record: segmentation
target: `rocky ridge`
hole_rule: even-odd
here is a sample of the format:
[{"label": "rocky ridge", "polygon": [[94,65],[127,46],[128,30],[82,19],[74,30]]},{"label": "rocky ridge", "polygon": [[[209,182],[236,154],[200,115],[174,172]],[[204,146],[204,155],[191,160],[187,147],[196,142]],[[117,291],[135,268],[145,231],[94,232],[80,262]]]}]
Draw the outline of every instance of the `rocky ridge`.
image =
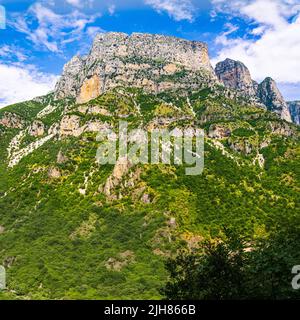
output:
[{"label": "rocky ridge", "polygon": [[248,68],[241,62],[230,59],[226,59],[216,65],[215,71],[218,78],[226,87],[236,90],[240,91],[246,95],[251,96],[259,102],[266,106],[268,110],[276,113],[284,120],[290,122],[292,121],[290,113],[288,106],[278,88],[276,82],[272,78],[268,77],[261,83],[259,85],[256,81],[252,80],[250,72]]},{"label": "rocky ridge", "polygon": [[97,35],[93,43],[90,53],[85,57],[77,56],[73,57],[70,62],[65,65],[62,75],[56,86],[55,93],[55,99],[75,98],[77,103],[82,104],[96,98],[103,93],[119,86],[142,88],[149,93],[158,93],[173,90],[198,90],[205,87],[214,87],[221,83],[227,88],[249,99],[251,103],[261,107],[265,107],[270,111],[277,113],[280,117],[288,122],[292,121],[289,109],[280,92],[274,80],[268,77],[260,85],[252,79],[249,69],[241,62],[230,59],[219,62],[214,71],[210,62],[207,45],[203,42],[183,40],[178,38],[161,35],[134,33],[130,36],[124,33],[110,32]]},{"label": "rocky ridge", "polygon": [[147,91],[156,93],[171,89],[190,89],[209,84],[216,81],[215,73],[210,63],[207,47],[204,43],[157,35],[133,33],[130,37],[126,34],[110,32],[96,36],[91,50],[88,56],[84,57],[76,56],[64,67],[63,75],[57,84],[55,92],[56,98],[62,99],[68,97],[74,97],[78,103],[85,103],[106,91],[119,86],[143,88]]}]

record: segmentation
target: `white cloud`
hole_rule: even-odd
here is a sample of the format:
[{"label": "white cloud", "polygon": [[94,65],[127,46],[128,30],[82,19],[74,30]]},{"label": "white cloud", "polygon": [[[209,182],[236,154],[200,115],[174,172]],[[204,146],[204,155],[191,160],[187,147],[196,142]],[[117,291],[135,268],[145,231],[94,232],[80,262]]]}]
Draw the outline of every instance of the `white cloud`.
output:
[{"label": "white cloud", "polygon": [[5,44],[0,47],[0,59],[5,59],[6,62],[11,62],[16,60],[20,62],[21,62],[25,61],[28,57],[27,54],[24,49],[21,48],[16,46],[17,45],[9,45]]},{"label": "white cloud", "polygon": [[167,12],[171,18],[172,17],[175,21],[187,20],[192,23],[195,17],[195,8],[191,0],[145,0],[145,4],[152,6],[156,11],[161,12]]},{"label": "white cloud", "polygon": [[11,104],[28,100],[32,99],[32,98],[46,94],[52,90],[53,90],[58,77],[54,75],[42,73],[37,71],[35,67],[31,66],[17,65],[8,65],[0,63],[0,90],[1,94],[0,99],[0,108]]},{"label": "white cloud", "polygon": [[[67,4],[68,4],[75,7],[79,8],[92,7],[94,3],[94,0],[65,0]],[[55,3],[54,4],[55,6]]]},{"label": "white cloud", "polygon": [[73,5],[71,6],[80,7],[82,6],[82,1],[80,0],[66,0],[67,3]]},{"label": "white cloud", "polygon": [[[83,39],[86,35],[85,31],[89,24],[94,23],[97,18],[100,17],[101,14],[87,15],[77,10],[72,11],[68,14],[60,14],[56,13],[49,7],[47,7],[38,2],[30,7],[25,15],[23,13],[15,15],[13,19],[8,23],[18,31],[26,34],[27,38],[31,41],[38,47],[46,48],[49,51],[57,53],[62,52],[63,46],[65,44]],[[74,5],[78,2],[72,1]]]},{"label": "white cloud", "polygon": [[261,80],[269,75],[279,82],[286,83],[300,83],[300,10],[299,1],[291,0],[233,0],[230,4],[222,0],[212,0],[215,6],[214,9],[217,12],[221,11],[228,14],[232,17],[242,17],[249,22],[249,33],[240,37],[233,36],[225,32],[216,39],[216,43],[222,47],[213,61],[215,63],[228,57],[234,59],[244,62],[249,68],[254,79]]}]

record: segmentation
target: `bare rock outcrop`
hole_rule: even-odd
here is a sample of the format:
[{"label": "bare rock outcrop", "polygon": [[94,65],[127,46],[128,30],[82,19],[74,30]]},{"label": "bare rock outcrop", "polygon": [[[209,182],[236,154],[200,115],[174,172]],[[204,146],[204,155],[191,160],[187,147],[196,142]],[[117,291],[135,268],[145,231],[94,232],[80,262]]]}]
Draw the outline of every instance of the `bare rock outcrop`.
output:
[{"label": "bare rock outcrop", "polygon": [[57,155],[57,161],[56,159],[57,164],[63,164],[69,161],[68,157],[65,156],[61,150],[60,150],[58,154]]},{"label": "bare rock outcrop", "polygon": [[241,62],[230,59],[227,59],[218,63],[216,66],[215,71],[218,78],[225,86],[232,89],[239,90],[245,93],[250,96],[255,96],[256,93],[254,85],[249,69]]},{"label": "bare rock outcrop", "polygon": [[82,129],[80,125],[80,117],[75,115],[67,115],[63,117],[61,121],[60,126],[59,132],[61,136],[80,136],[83,130]]},{"label": "bare rock outcrop", "polygon": [[55,167],[50,167],[48,171],[48,177],[51,179],[59,179],[61,177],[61,173],[59,169]]},{"label": "bare rock outcrop", "polygon": [[0,120],[0,125],[2,125],[7,128],[21,129],[23,128],[25,123],[23,119],[18,115],[14,113],[7,112],[6,111]]},{"label": "bare rock outcrop", "polygon": [[216,65],[215,71],[218,78],[224,85],[225,87],[239,91],[245,95],[252,98],[254,102],[263,104],[268,110],[276,113],[284,120],[291,122],[291,115],[288,106],[278,88],[276,82],[272,78],[268,77],[260,84],[252,80],[250,72],[246,66],[241,62],[230,59],[226,59]]},{"label": "bare rock outcrop", "polygon": [[215,139],[220,139],[228,137],[231,135],[231,130],[229,128],[219,125],[212,125],[209,129],[208,137]]},{"label": "bare rock outcrop", "polygon": [[38,120],[35,120],[31,125],[28,130],[29,135],[36,137],[39,137],[44,135],[45,131],[45,126],[43,122]]},{"label": "bare rock outcrop", "polygon": [[[139,87],[151,92],[159,92],[172,89],[183,88],[198,88],[202,85],[206,86],[217,81],[214,71],[210,63],[207,45],[201,42],[187,40],[160,35],[134,33],[130,36],[123,33],[110,32],[97,35],[89,55],[83,58],[78,56],[74,57],[64,68],[63,74],[56,86],[55,93],[56,98],[76,97],[77,103],[85,103],[97,97],[104,92],[119,86],[134,87]],[[185,70],[189,70],[189,75],[185,76]]]},{"label": "bare rock outcrop", "polygon": [[117,162],[112,173],[112,174],[107,180],[103,188],[103,192],[106,196],[110,197],[111,196],[114,189],[116,187],[120,184],[123,178],[129,171],[132,166],[131,162],[126,158],[122,158],[117,161]]},{"label": "bare rock outcrop", "polygon": [[288,106],[278,88],[276,83],[272,78],[268,77],[260,84],[259,83],[257,94],[261,102],[265,104],[270,111],[277,113],[281,118],[289,122],[291,122],[291,117],[290,112]]}]

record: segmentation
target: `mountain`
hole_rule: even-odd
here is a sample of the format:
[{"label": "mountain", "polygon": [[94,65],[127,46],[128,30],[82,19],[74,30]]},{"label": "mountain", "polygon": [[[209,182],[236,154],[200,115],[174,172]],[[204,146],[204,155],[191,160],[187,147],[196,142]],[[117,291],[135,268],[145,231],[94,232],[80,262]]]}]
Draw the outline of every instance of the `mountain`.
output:
[{"label": "mountain", "polygon": [[300,101],[290,101],[292,102],[288,102],[288,104],[291,116],[294,123],[300,125]]},{"label": "mountain", "polygon": [[261,101],[267,106],[270,111],[275,112],[280,115],[281,115],[282,119],[291,122],[291,117],[290,112],[288,106],[280,92],[277,86],[275,81],[272,78],[268,77],[258,86],[258,96],[260,100]]},{"label": "mountain", "polygon": [[[255,98],[234,87],[225,87],[218,79],[210,64],[206,44],[169,37],[154,35],[108,33],[97,36],[88,56],[74,58],[67,64],[54,92],[34,100],[16,104],[0,110],[0,263],[6,267],[8,291],[0,294],[0,298],[23,299],[162,299],[161,289],[168,279],[165,263],[168,258],[176,256],[180,250],[193,251],[224,233],[224,228],[233,230],[253,243],[264,238],[282,222],[290,224],[299,207],[299,164],[300,158],[299,127],[280,118],[276,112],[271,112]],[[136,130],[129,140],[142,139],[138,130],[146,130],[146,136],[156,129],[204,130],[204,172],[200,175],[192,176],[186,175],[187,164],[138,164],[118,161],[114,164],[99,164],[95,158],[100,148],[106,141],[100,140],[108,134],[121,145],[118,122],[127,120],[129,130]],[[244,74],[244,82],[251,88],[249,75],[243,67],[238,67]],[[167,147],[176,144],[172,139]],[[298,264],[291,256],[290,263]]]},{"label": "mountain", "polygon": [[66,65],[61,79],[56,86],[56,98],[74,97],[78,103],[84,103],[104,92],[119,86],[143,88],[152,93],[156,93],[171,89],[190,89],[202,87],[216,78],[209,59],[207,45],[201,42],[194,42],[166,36],[134,33],[130,36],[122,33],[107,33],[96,36],[90,54],[83,58],[76,56]]},{"label": "mountain", "polygon": [[225,86],[242,92],[246,95],[251,96],[258,99],[258,101],[267,107],[271,111],[276,113],[283,119],[289,122],[292,121],[288,106],[278,88],[276,82],[272,78],[268,77],[261,83],[259,84],[252,80],[250,72],[248,68],[241,62],[230,59],[226,59],[216,65],[215,71],[218,78]]},{"label": "mountain", "polygon": [[249,69],[241,62],[230,59],[227,59],[218,63],[216,66],[215,71],[218,78],[225,86],[235,90],[239,90],[246,94],[250,96],[256,96],[256,91]]}]

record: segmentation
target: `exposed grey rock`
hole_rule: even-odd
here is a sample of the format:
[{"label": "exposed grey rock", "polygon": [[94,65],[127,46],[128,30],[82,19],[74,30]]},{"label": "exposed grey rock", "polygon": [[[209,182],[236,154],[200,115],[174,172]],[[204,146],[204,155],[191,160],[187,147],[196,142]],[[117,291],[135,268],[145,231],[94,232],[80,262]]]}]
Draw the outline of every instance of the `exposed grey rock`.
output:
[{"label": "exposed grey rock", "polygon": [[72,116],[64,116],[61,121],[60,125],[60,129],[59,131],[61,136],[79,136],[82,132],[83,131],[80,126],[80,117],[75,115],[70,115]]},{"label": "exposed grey rock", "polygon": [[260,84],[259,83],[257,94],[261,102],[265,104],[269,110],[276,113],[283,119],[289,122],[291,122],[291,117],[288,106],[278,88],[276,83],[272,78],[268,77]]},{"label": "exposed grey rock", "polygon": [[126,158],[122,158],[117,161],[117,162],[112,173],[108,178],[102,190],[103,192],[106,196],[110,196],[112,193],[113,189],[119,185],[122,179],[129,171],[132,166],[131,162]]},{"label": "exposed grey rock", "polygon": [[216,74],[221,82],[228,88],[237,90],[254,99],[255,103],[255,99],[267,107],[267,109],[278,114],[281,118],[291,123],[291,117],[289,109],[283,97],[278,88],[276,83],[273,79],[269,77],[265,79],[262,83],[258,84],[256,81],[252,80],[251,75],[247,67],[241,62],[229,59],[223,61],[218,63],[215,70]]},{"label": "exposed grey rock", "polygon": [[215,71],[218,78],[225,86],[235,90],[239,90],[245,93],[250,96],[254,96],[256,94],[255,87],[256,86],[251,77],[250,71],[248,69],[242,62],[229,59],[219,62],[216,66]]},{"label": "exposed grey rock", "polygon": [[290,102],[287,102],[290,112],[292,119],[292,120],[295,124],[300,125],[300,101],[294,101]]},{"label": "exposed grey rock", "polygon": [[151,198],[149,194],[143,194],[141,198],[141,201],[146,204],[150,204],[151,202]]},{"label": "exposed grey rock", "polygon": [[234,151],[248,155],[252,153],[253,149],[253,147],[249,141],[241,139],[242,140],[234,141],[229,140],[228,143],[230,148]]},{"label": "exposed grey rock", "polygon": [[84,59],[77,55],[72,58],[70,62],[67,63],[64,67],[62,76],[56,86],[55,91],[55,95],[56,99],[62,99],[66,97],[75,97],[77,92],[77,88],[78,76],[82,71],[84,67]]},{"label": "exposed grey rock", "polygon": [[[203,42],[190,41],[161,35],[141,34],[135,33],[130,36],[123,33],[114,33],[97,34],[89,55],[84,58],[76,56],[65,66],[63,74],[56,87],[56,98],[72,97],[76,99],[78,103],[84,103],[98,96],[102,93],[118,86],[138,87],[153,92],[157,92],[180,88],[187,89],[198,88],[202,85],[207,86],[217,80],[210,63],[207,46]],[[184,69],[189,71],[188,77],[184,77]]]},{"label": "exposed grey rock", "polygon": [[285,123],[273,121],[274,122],[269,122],[268,127],[269,125],[269,129],[273,134],[277,134],[283,136],[287,136],[289,137],[294,135],[294,131],[288,123]]}]

